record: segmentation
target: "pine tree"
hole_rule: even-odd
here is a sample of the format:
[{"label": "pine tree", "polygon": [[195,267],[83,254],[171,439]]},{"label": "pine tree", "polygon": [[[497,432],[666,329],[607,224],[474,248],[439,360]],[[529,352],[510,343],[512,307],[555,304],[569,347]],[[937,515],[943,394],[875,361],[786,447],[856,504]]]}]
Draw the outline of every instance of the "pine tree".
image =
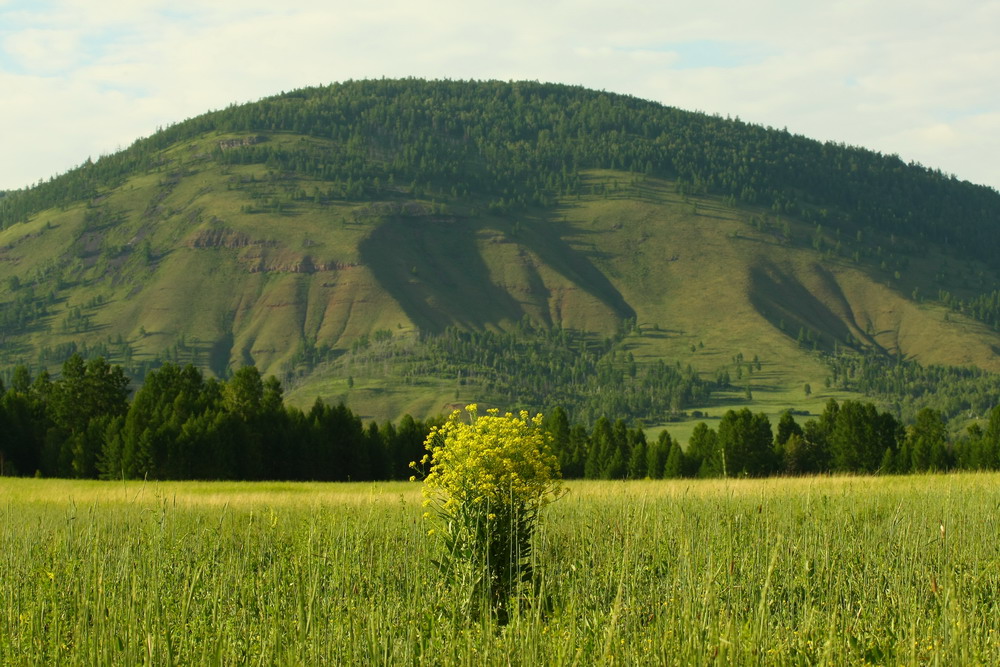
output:
[{"label": "pine tree", "polygon": [[672,443],[671,435],[664,429],[659,435],[656,441],[649,445],[647,449],[647,475],[652,479],[659,479],[663,477],[665,463]]},{"label": "pine tree", "polygon": [[670,447],[665,461],[662,475],[664,479],[677,479],[683,477],[685,473],[685,456],[679,444],[675,441],[670,443]]}]

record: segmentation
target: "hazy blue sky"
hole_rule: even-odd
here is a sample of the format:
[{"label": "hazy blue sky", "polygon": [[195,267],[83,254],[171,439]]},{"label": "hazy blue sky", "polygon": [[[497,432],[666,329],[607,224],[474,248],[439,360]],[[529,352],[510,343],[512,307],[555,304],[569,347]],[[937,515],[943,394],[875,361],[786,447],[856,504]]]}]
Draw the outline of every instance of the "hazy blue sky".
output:
[{"label": "hazy blue sky", "polygon": [[387,1],[275,0],[0,0],[0,189],[21,187],[120,148],[162,126],[214,109],[300,87],[350,79],[406,76],[461,79],[525,79],[566,83],[630,94],[685,109],[728,115],[816,138],[864,146],[1000,188],[1000,0],[834,0],[823,2],[760,0],[756,2],[619,0],[615,2],[427,0]]}]

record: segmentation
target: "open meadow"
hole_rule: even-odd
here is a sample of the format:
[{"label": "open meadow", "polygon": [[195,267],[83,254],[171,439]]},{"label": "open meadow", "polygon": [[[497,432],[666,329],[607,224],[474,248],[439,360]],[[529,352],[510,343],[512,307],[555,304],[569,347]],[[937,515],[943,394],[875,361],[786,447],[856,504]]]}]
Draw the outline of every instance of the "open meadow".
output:
[{"label": "open meadow", "polygon": [[694,481],[569,482],[569,494],[548,507],[535,539],[536,588],[505,625],[455,614],[462,591],[446,590],[433,563],[440,546],[424,522],[419,483],[376,484],[79,482],[1,478],[0,490],[0,664],[707,664],[1000,664],[1000,474]]}]

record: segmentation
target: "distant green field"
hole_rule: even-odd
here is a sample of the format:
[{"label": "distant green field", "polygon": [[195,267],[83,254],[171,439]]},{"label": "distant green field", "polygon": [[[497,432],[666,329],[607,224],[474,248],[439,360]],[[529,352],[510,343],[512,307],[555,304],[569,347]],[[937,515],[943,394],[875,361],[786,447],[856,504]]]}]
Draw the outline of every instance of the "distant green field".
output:
[{"label": "distant green field", "polygon": [[537,594],[505,627],[453,615],[457,592],[443,589],[431,561],[437,547],[421,521],[419,484],[111,483],[0,479],[0,664],[862,664],[1000,664],[1000,474],[970,474],[889,478],[860,477],[723,481],[569,483],[570,495],[548,508],[535,551],[540,584]]},{"label": "distant green field", "polygon": [[[858,400],[858,394],[824,388],[821,382],[812,382],[812,392],[807,398],[801,387],[786,389],[765,384],[769,379],[752,380],[752,401],[747,401],[742,390],[720,391],[715,394],[713,404],[708,406],[694,406],[688,412],[689,416],[681,421],[671,422],[646,429],[647,440],[655,440],[664,429],[673,439],[684,445],[689,441],[691,434],[698,423],[704,422],[714,429],[718,429],[718,422],[727,411],[748,408],[753,412],[766,414],[775,429],[782,415],[786,410],[794,410],[794,419],[801,425],[810,419],[816,419],[823,411],[828,400],[832,398],[840,402],[846,400]],[[693,412],[701,413],[702,417],[694,416]]]}]

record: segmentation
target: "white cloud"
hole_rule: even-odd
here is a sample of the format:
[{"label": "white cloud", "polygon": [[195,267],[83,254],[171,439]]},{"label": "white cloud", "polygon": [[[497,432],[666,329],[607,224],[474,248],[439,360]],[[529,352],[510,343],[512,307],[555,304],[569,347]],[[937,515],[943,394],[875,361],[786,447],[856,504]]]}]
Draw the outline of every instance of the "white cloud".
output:
[{"label": "white cloud", "polygon": [[9,158],[0,162],[0,187],[17,187],[62,171],[92,155],[109,152],[159,127],[209,110],[298,87],[354,78],[390,76],[520,79],[555,81],[626,93],[682,108],[736,116],[817,138],[867,146],[1000,188],[1000,175],[993,164],[1000,145],[997,129],[1000,90],[991,83],[1000,67],[1000,50],[992,33],[1000,21],[1000,3],[963,0],[946,4],[897,0],[873,3],[850,0],[816,3],[769,0],[753,3],[710,0],[696,4],[582,1],[481,3],[456,0],[357,2],[306,0],[281,6],[269,1],[181,0],[51,0],[47,2],[0,2],[0,142]]},{"label": "white cloud", "polygon": [[71,30],[57,29],[37,29],[19,32],[8,38],[4,45],[7,53],[22,69],[43,73],[54,72],[71,67],[78,61],[80,48],[79,34]]}]

